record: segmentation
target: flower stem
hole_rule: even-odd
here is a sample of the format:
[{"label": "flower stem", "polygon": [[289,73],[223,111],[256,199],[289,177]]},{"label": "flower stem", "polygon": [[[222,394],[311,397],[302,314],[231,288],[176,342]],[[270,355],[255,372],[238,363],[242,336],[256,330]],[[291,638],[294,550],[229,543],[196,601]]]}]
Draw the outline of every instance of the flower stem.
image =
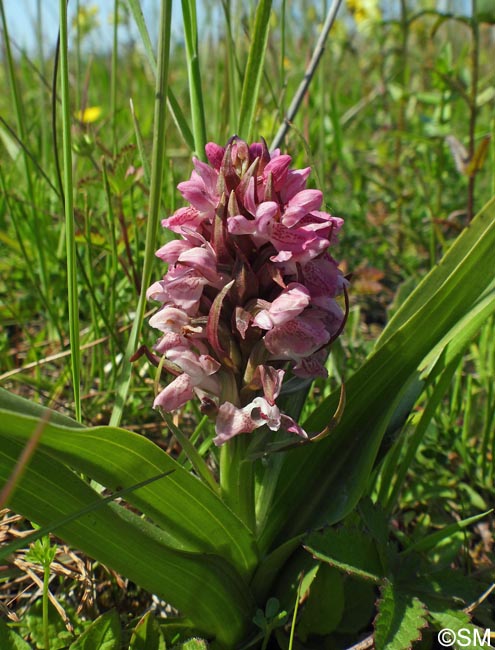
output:
[{"label": "flower stem", "polygon": [[255,526],[254,487],[254,464],[245,458],[248,444],[248,437],[240,435],[234,438],[222,446],[220,452],[220,483],[223,500],[238,516],[250,530],[254,530]]}]

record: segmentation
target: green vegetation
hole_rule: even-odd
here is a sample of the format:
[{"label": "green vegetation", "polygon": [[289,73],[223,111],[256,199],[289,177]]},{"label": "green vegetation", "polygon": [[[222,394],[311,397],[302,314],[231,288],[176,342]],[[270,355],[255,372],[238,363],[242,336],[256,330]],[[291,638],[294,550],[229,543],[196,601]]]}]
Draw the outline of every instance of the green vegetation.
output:
[{"label": "green vegetation", "polygon": [[225,143],[235,133],[248,140],[273,142],[307,68],[326,17],[336,2],[206,2],[182,0],[183,40],[171,39],[171,2],[162,0],[155,48],[138,0],[114,0],[111,51],[93,50],[99,15],[86,3],[69,3],[66,34],[65,0],[60,0],[62,28],[58,58],[42,43],[42,2],[38,2],[37,52],[18,50],[0,0],[2,51],[0,110],[0,433],[0,565],[0,650],[164,650],[168,648],[344,650],[359,642],[377,650],[433,650],[442,627],[471,634],[495,627],[493,514],[495,435],[495,79],[493,60],[495,17],[490,1],[473,0],[474,17],[438,12],[431,0],[400,0],[394,15],[381,14],[379,1],[347,0],[340,9],[306,93],[279,147],[292,156],[294,168],[313,167],[312,184],[323,192],[326,210],[346,220],[334,253],[350,280],[348,323],[327,361],[329,378],[281,395],[287,410],[310,432],[331,429],[322,439],[286,452],[287,440],[275,440],[245,460],[234,447],[228,459],[234,477],[256,483],[256,524],[234,514],[222,499],[217,475],[226,461],[213,444],[214,426],[192,402],[165,421],[152,407],[159,376],[141,346],[152,349],[156,336],[146,322],[156,305],[146,301],[146,288],[164,273],[153,252],[174,235],[159,228],[159,222],[184,203],[175,185],[190,176],[192,154],[204,160],[205,142]]}]

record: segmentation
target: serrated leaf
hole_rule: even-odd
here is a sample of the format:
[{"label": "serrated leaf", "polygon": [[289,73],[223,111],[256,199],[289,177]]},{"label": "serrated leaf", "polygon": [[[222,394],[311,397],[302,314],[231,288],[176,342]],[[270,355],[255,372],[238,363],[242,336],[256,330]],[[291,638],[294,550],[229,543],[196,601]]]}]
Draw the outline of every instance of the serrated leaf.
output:
[{"label": "serrated leaf", "polygon": [[166,644],[158,622],[156,618],[150,610],[141,619],[136,626],[133,632],[130,643],[129,650],[166,650]]},{"label": "serrated leaf", "polygon": [[408,593],[403,593],[391,582],[387,580],[381,588],[381,596],[378,602],[378,612],[374,624],[375,631],[374,636],[375,650],[410,650],[414,642],[421,639],[421,630],[428,626],[426,606],[417,598]]},{"label": "serrated leaf", "polygon": [[441,610],[430,612],[430,616],[433,626],[437,631],[446,630],[453,632],[457,637],[460,632],[462,636],[458,637],[459,642],[453,646],[456,648],[462,648],[467,647],[473,650],[483,650],[483,648],[492,647],[490,641],[490,630],[482,629],[472,624],[469,615],[461,610]]},{"label": "serrated leaf", "polygon": [[310,534],[304,545],[305,549],[318,559],[349,574],[362,579],[370,580],[376,583],[380,583],[383,576],[383,570],[374,540],[358,529],[344,528],[339,529],[329,528],[323,531]]},{"label": "serrated leaf", "polygon": [[31,646],[25,641],[0,618],[0,648],[3,650],[31,650]]},{"label": "serrated leaf", "polygon": [[81,635],[74,643],[72,643],[69,650],[119,650],[121,642],[121,629],[119,617],[116,610],[111,610],[98,617]]}]

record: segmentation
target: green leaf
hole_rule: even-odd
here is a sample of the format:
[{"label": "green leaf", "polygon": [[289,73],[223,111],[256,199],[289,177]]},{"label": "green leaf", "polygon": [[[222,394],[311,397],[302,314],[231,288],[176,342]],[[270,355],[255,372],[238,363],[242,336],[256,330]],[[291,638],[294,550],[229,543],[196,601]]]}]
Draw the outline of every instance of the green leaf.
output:
[{"label": "green leaf", "polygon": [[119,650],[121,642],[121,629],[119,617],[115,610],[111,610],[98,617],[83,633],[74,643],[72,643],[69,650]]},{"label": "green leaf", "polygon": [[456,644],[454,648],[461,648],[468,647],[474,650],[481,650],[484,648],[491,647],[490,636],[489,630],[478,628],[471,623],[469,615],[462,611],[450,610],[442,610],[440,611],[434,611],[430,612],[430,618],[435,629],[439,631],[444,630],[452,631],[456,635],[462,634],[458,637],[461,643]]},{"label": "green leaf", "polygon": [[0,647],[3,650],[31,650],[31,646],[25,641],[15,632],[7,625],[7,623],[0,619]]},{"label": "green leaf", "polygon": [[[232,646],[241,638],[255,608],[248,589],[241,577],[228,562],[215,555],[186,553],[170,547],[163,541],[164,532],[123,507],[113,504],[94,510],[60,527],[57,533],[64,540],[170,603],[192,619],[199,633],[217,638],[219,645]],[[53,456],[39,448],[32,458],[12,498],[10,508],[43,526],[91,506],[98,495],[88,484]],[[5,436],[0,447],[0,483],[8,477],[22,449],[22,443]]]},{"label": "green leaf", "polygon": [[495,24],[495,6],[492,0],[477,0],[476,5],[476,19],[481,22],[485,22],[491,24]]},{"label": "green leaf", "polygon": [[[139,32],[146,56],[151,69],[155,77],[157,73],[157,64],[151,41],[139,0],[128,0],[128,4]],[[168,108],[180,133],[191,152],[194,150],[194,138],[186,119],[178,102],[171,88],[167,87],[167,94]]]},{"label": "green leaf", "polygon": [[[0,408],[10,411],[19,413],[39,419],[47,418],[54,424],[58,424],[70,428],[82,428],[85,426],[75,420],[56,411],[50,410],[43,406],[32,401],[10,392],[0,387]],[[50,418],[46,417],[49,411]]]},{"label": "green leaf", "polygon": [[[253,536],[248,530],[214,493],[175,461],[156,445],[142,436],[114,427],[70,428],[50,423],[45,425],[39,446],[77,471],[85,474],[106,487],[116,490],[136,484],[136,478],[143,480],[164,472],[173,471],[165,480],[151,483],[142,489],[127,495],[127,500],[161,526],[168,536],[168,543],[181,550],[215,552],[228,559],[243,572],[247,573],[255,566],[257,557]],[[37,424],[37,419],[2,410],[4,393],[0,393],[0,440],[7,436],[26,441],[30,438]]]},{"label": "green leaf", "polygon": [[[440,263],[431,272],[397,312],[382,336],[376,349],[346,384],[347,403],[341,421],[331,435],[317,444],[290,451],[286,454],[273,502],[260,541],[263,551],[274,543],[295,536],[307,528],[339,521],[353,509],[365,489],[384,434],[404,391],[414,378],[421,376],[421,371],[430,367],[444,351],[446,365],[459,352],[495,310],[495,299],[493,265],[493,249],[495,245],[495,220],[486,207],[461,235]],[[313,413],[303,425],[309,432],[322,430],[338,406],[339,394],[335,391]]]},{"label": "green leaf", "polygon": [[375,603],[376,597],[374,584],[370,582],[365,582],[351,578],[347,578],[344,582],[344,589],[345,609],[337,631],[346,634],[356,635],[364,629],[368,629],[375,613]]},{"label": "green leaf", "polygon": [[374,623],[375,631],[374,637],[375,645],[375,650],[410,650],[414,642],[421,638],[421,630],[427,626],[427,612],[425,606],[419,599],[397,589],[394,584],[387,580],[381,590],[381,597],[378,603],[378,613]]},{"label": "green leaf", "polygon": [[442,542],[452,536],[456,533],[486,517],[494,511],[492,509],[485,512],[465,519],[445,527],[444,528],[421,539],[407,548],[401,555],[404,556],[412,552],[426,552],[434,548]]},{"label": "green leaf", "polygon": [[261,81],[263,75],[264,63],[268,40],[270,17],[272,3],[271,0],[260,0],[257,5],[254,22],[254,28],[252,40],[249,52],[246,70],[242,89],[238,131],[239,136],[250,142],[253,128],[255,110],[258,99]]},{"label": "green leaf", "polygon": [[373,538],[361,531],[353,528],[328,528],[321,532],[316,532],[310,535],[304,544],[304,548],[316,558],[355,577],[380,583],[383,576],[383,568]]},{"label": "green leaf", "polygon": [[[60,615],[50,601],[48,604],[48,632],[50,640],[50,650],[65,650],[74,638],[73,634],[68,631]],[[45,646],[44,625],[42,611],[42,600],[40,597],[36,602],[31,605],[23,620],[30,636],[30,640],[36,648],[44,650]],[[76,628],[76,633],[82,630]]]},{"label": "green leaf", "polygon": [[206,641],[202,639],[198,638],[192,638],[177,646],[174,646],[173,650],[208,650],[208,645]]},{"label": "green leaf", "polygon": [[141,619],[136,626],[133,632],[130,643],[129,650],[166,650],[166,644],[158,622],[156,618],[150,610]]},{"label": "green leaf", "polygon": [[329,634],[335,630],[340,622],[344,611],[344,593],[341,573],[325,564],[321,564],[315,579],[311,585],[309,595],[301,615],[297,630],[299,635],[304,642],[309,634],[322,636]]}]

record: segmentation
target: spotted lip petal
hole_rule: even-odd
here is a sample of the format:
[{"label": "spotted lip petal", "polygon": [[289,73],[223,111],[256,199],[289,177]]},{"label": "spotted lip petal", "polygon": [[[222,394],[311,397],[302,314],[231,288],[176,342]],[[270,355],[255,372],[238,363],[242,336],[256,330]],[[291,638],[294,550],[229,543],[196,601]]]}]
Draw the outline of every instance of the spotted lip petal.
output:
[{"label": "spotted lip petal", "polygon": [[286,372],[305,377],[325,376],[326,347],[340,333],[345,317],[335,298],[346,289],[346,281],[327,249],[336,242],[343,220],[320,210],[324,197],[320,190],[305,188],[311,169],[291,170],[291,157],[277,150],[270,153],[264,141],[249,145],[234,135],[224,147],[210,142],[205,149],[208,164],[193,158],[194,169],[189,179],[177,186],[188,204],[163,221],[162,225],[181,237],[162,246],[156,255],[169,266],[166,275],[148,289],[147,296],[162,303],[162,307],[149,321],[162,334],[154,350],[165,356],[165,367],[176,377],[156,398],[155,405],[168,410],[179,408],[196,395],[202,400],[202,407],[216,422],[215,444],[222,444],[235,436],[264,427],[274,431],[281,430],[305,438],[306,434],[293,419],[281,412],[276,403]]}]

